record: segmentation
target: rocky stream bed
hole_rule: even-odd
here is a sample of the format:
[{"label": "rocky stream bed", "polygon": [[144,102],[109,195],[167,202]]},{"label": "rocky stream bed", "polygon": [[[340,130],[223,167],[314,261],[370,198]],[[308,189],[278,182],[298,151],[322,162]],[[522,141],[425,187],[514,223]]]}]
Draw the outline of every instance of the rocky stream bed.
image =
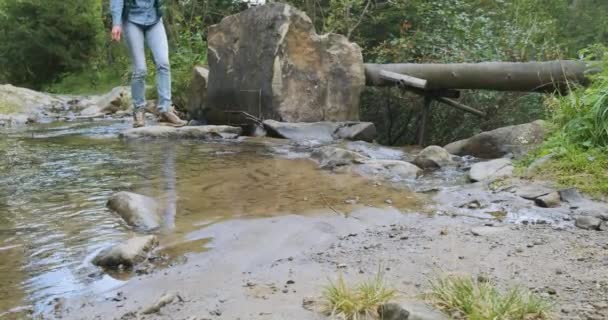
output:
[{"label": "rocky stream bed", "polygon": [[[489,161],[451,154],[442,148],[387,148],[369,142],[311,138],[287,140],[262,137],[239,137],[240,131],[231,127],[205,126],[178,129],[156,126],[128,130],[129,121],[90,119],[5,130],[2,194],[3,216],[0,248],[7,259],[3,260],[2,316],[8,318],[119,319],[324,319],[315,308],[324,285],[341,274],[349,281],[372,277],[381,266],[389,283],[399,291],[401,305],[411,312],[410,319],[445,319],[444,315],[423,302],[419,296],[429,290],[429,280],[449,272],[489,278],[501,288],[519,285],[540,293],[552,302],[556,319],[604,319],[608,314],[607,290],[608,242],[605,234],[606,204],[585,198],[573,189],[560,189],[545,181],[532,181],[513,176],[513,166],[508,157]],[[146,198],[114,200],[126,191]],[[108,253],[118,254],[119,259],[102,257]],[[137,216],[124,215],[125,207]]]}]

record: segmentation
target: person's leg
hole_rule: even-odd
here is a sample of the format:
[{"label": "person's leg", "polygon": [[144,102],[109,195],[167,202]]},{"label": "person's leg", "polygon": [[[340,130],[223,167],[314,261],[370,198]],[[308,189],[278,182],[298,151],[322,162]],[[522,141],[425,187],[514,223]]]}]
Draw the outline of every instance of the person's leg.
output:
[{"label": "person's leg", "polygon": [[167,37],[162,19],[159,22],[152,26],[146,31],[145,35],[147,43],[152,53],[157,69],[157,81],[158,103],[158,109],[160,113],[170,111],[171,103],[171,79],[168,44]]},{"label": "person's leg", "polygon": [[168,44],[167,37],[162,19],[159,22],[149,28],[145,34],[147,43],[151,50],[157,69],[158,110],[161,116],[161,121],[167,122],[176,126],[182,126],[186,124],[186,122],[182,120],[170,110],[172,104],[171,99],[171,79]]},{"label": "person's leg", "polygon": [[128,21],[124,23],[124,34],[131,58],[133,69],[132,68],[131,91],[134,108],[134,127],[144,126],[144,120],[143,116],[145,105],[145,80],[147,72],[144,43],[144,30],[139,26]]}]

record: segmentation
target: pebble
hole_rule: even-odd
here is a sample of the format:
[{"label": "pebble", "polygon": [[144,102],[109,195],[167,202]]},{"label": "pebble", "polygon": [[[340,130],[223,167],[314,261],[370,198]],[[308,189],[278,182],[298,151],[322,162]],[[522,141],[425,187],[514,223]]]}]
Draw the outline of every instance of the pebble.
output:
[{"label": "pebble", "polygon": [[553,288],[548,288],[547,287],[546,292],[551,295],[556,295],[557,293],[557,291]]},{"label": "pebble", "polygon": [[285,283],[288,285],[295,284],[295,281],[291,280],[289,280]]},{"label": "pebble", "polygon": [[390,205],[394,203],[393,202],[391,199],[386,199],[385,202],[386,203]]},{"label": "pebble", "polygon": [[339,264],[338,263],[337,268],[342,269],[348,268],[347,267],[347,265],[345,264]]}]

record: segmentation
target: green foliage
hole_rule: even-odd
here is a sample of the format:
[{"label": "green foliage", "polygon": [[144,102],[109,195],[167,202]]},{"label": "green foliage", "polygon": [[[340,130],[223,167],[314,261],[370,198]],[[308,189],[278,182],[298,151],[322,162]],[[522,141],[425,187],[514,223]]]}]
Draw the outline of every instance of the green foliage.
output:
[{"label": "green foliage", "polygon": [[[603,62],[600,67],[603,71],[598,74],[591,76],[591,84],[587,87],[574,88],[568,96],[555,96],[547,100],[547,104],[552,111],[554,124],[559,128],[557,133],[560,139],[579,144],[584,148],[603,148],[608,147],[608,55],[599,58]],[[597,51],[597,47],[592,50],[584,50],[583,53],[589,53]],[[595,54],[591,56],[594,60],[598,58]],[[607,49],[599,48],[602,52]]]},{"label": "green foliage", "polygon": [[38,88],[42,85],[56,79],[60,74],[77,70],[81,68],[89,62],[98,48],[101,32],[101,22],[99,18],[100,6],[100,0],[70,0],[50,2],[39,0],[4,0],[0,5],[0,69],[4,70],[5,80],[16,85],[28,86]]},{"label": "green foliage", "polygon": [[546,103],[551,115],[552,131],[551,136],[541,148],[521,164],[526,165],[536,158],[551,154],[552,158],[533,174],[554,180],[564,186],[574,186],[585,192],[598,197],[605,197],[608,193],[608,127],[608,55],[603,54],[607,49],[598,45],[580,52],[590,60],[601,61],[601,72],[590,77],[591,81],[588,87],[578,87],[573,89],[569,95],[565,96],[554,95],[546,99]]},{"label": "green foliage", "polygon": [[396,291],[388,287],[383,278],[383,274],[380,270],[373,279],[360,283],[354,288],[350,288],[345,282],[341,274],[339,275],[338,280],[329,284],[325,289],[323,293],[324,305],[323,303],[324,311],[334,319],[348,320],[371,319],[377,318],[377,309],[379,305],[389,302],[396,297]]},{"label": "green foliage", "polygon": [[502,294],[491,282],[478,282],[469,277],[449,276],[431,282],[432,289],[427,298],[441,309],[452,315],[457,315],[455,319],[480,320],[533,320],[550,319],[550,307],[549,303],[529,291],[518,288],[513,288]]}]

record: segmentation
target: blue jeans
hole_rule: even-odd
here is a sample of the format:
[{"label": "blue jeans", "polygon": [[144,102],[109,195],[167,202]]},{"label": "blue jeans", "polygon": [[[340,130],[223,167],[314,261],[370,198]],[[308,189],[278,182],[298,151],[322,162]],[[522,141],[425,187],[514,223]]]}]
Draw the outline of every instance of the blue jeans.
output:
[{"label": "blue jeans", "polygon": [[132,95],[135,111],[140,110],[145,107],[145,82],[147,71],[144,43],[145,40],[151,51],[157,70],[158,112],[167,112],[171,106],[171,79],[167,37],[162,19],[157,23],[150,26],[141,26],[125,20],[123,27],[125,39],[132,59],[133,69],[131,85]]}]

